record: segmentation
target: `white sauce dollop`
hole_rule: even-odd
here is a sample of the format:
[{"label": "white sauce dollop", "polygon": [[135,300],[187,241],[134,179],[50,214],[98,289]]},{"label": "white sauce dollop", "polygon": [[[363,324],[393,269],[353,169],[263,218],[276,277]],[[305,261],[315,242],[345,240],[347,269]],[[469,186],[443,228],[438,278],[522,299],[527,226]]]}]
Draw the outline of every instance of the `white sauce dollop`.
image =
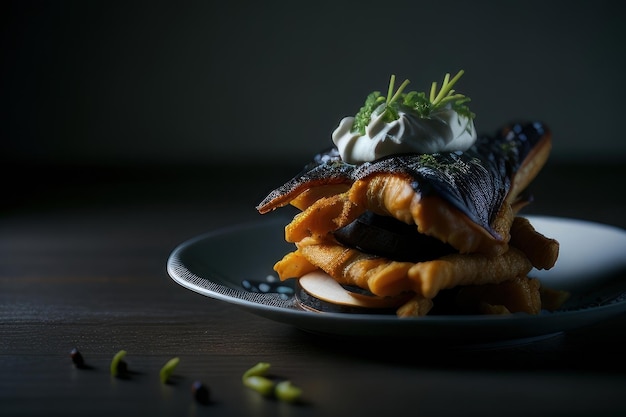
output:
[{"label": "white sauce dollop", "polygon": [[372,113],[371,121],[366,128],[365,135],[351,132],[355,117],[344,117],[332,135],[332,139],[339,151],[342,159],[345,163],[356,164],[373,161],[384,156],[405,153],[428,153],[465,151],[475,143],[477,136],[472,119],[460,115],[449,106],[435,111],[427,118],[423,118],[408,112],[399,111],[399,119],[387,123],[382,120],[381,107]]}]

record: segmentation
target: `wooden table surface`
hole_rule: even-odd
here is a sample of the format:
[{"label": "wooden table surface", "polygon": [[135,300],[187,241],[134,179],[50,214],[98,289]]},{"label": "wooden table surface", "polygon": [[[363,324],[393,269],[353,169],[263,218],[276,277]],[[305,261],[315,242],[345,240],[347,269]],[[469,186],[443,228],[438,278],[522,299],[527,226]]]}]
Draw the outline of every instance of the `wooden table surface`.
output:
[{"label": "wooden table surface", "polygon": [[[254,207],[268,191],[294,173],[294,166],[245,168],[239,167],[76,167],[38,169],[34,180],[18,181],[20,169],[4,172],[7,183],[0,212],[0,416],[210,415],[215,416],[362,416],[406,413],[417,416],[527,415],[592,416],[626,415],[626,364],[622,339],[626,329],[626,315],[539,341],[468,348],[448,348],[414,341],[357,340],[319,336],[251,314],[241,308],[196,294],[176,284],[167,274],[165,261],[179,243],[205,232],[238,223],[263,220]],[[626,228],[624,189],[626,174],[621,165],[575,166],[550,163],[534,184],[535,201],[525,212],[585,219]],[[242,373],[259,362],[270,362],[272,375],[289,379],[303,390],[303,403],[290,404],[264,397],[242,385]],[[113,354],[124,349],[131,374],[127,379],[112,378],[109,368]],[[206,406],[193,400],[190,388],[194,380],[201,380],[210,388],[212,401]],[[160,383],[159,368],[173,356],[181,359],[169,384]],[[89,367],[77,369],[70,360],[70,349],[78,347]]]}]

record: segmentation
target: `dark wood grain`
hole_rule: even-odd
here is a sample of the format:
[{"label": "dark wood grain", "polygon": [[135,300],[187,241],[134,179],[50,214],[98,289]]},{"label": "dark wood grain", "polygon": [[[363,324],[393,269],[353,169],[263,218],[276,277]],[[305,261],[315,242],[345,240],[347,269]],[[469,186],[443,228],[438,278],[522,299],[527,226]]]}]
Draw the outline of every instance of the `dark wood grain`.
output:
[{"label": "dark wood grain", "polygon": [[[626,369],[620,340],[626,329],[626,315],[593,326],[532,343],[465,349],[428,346],[418,342],[368,341],[316,336],[251,314],[234,306],[193,293],[172,282],[165,268],[167,257],[176,245],[199,234],[231,224],[262,220],[253,207],[270,189],[291,175],[293,166],[269,170],[214,167],[166,167],[99,169],[70,168],[55,171],[35,187],[28,183],[14,186],[11,200],[0,213],[0,416],[103,415],[269,415],[273,416],[372,415],[407,412],[413,415],[623,415],[626,411],[623,395],[626,384]],[[526,212],[578,218],[626,227],[623,213],[626,203],[622,190],[626,175],[621,166],[569,166],[556,164],[546,168],[534,186],[535,201]],[[242,385],[242,372],[260,361],[271,362],[274,376],[290,379],[304,390],[304,403],[295,405],[264,398]],[[131,376],[127,379],[111,378],[108,367],[111,359],[120,348],[126,350]],[[198,378],[212,388],[212,402],[205,406],[194,401],[189,387]],[[174,355],[181,359],[170,385],[160,383],[159,368]],[[76,369],[68,353],[76,346],[81,351],[89,368]]]}]

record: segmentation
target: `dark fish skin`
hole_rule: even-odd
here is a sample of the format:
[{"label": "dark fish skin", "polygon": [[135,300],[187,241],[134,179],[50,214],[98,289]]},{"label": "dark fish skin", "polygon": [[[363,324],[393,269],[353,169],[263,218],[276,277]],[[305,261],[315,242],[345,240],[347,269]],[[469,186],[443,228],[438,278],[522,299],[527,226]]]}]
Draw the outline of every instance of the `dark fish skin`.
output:
[{"label": "dark fish skin", "polygon": [[281,186],[270,192],[256,208],[262,214],[266,213],[274,209],[285,205],[296,196],[307,189],[316,186],[335,184],[350,184],[354,182],[352,175],[356,167],[355,165],[348,164],[342,161],[337,148],[332,147],[314,156],[313,161],[306,165],[300,173]]},{"label": "dark fish skin", "polygon": [[412,186],[414,190],[424,196],[435,194],[446,200],[476,223],[495,235],[490,225],[501,206],[511,187],[512,178],[536,145],[551,134],[549,129],[543,122],[518,122],[505,125],[493,135],[481,135],[469,150],[462,152],[394,155],[358,165],[353,165],[343,162],[336,148],[331,148],[319,154],[297,175],[283,185],[272,191],[257,207],[258,212],[265,213],[274,208],[285,205],[299,194],[309,188],[322,185],[337,184],[349,184],[377,174],[393,174],[408,175],[412,180]]}]

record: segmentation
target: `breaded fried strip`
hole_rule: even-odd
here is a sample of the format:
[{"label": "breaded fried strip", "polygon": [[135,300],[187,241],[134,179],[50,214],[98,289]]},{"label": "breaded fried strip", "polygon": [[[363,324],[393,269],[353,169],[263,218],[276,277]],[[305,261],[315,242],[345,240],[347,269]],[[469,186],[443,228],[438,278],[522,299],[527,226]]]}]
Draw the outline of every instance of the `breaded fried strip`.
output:
[{"label": "breaded fried strip", "polygon": [[429,298],[433,298],[442,289],[452,288],[459,285],[478,285],[498,283],[512,279],[516,277],[526,275],[533,267],[522,252],[511,247],[508,251],[497,257],[489,257],[479,254],[464,255],[460,254],[447,255],[433,261],[417,263],[409,270],[408,277],[414,284],[413,289]]},{"label": "breaded fried strip", "polygon": [[540,296],[541,298],[542,308],[549,311],[553,311],[558,309],[562,307],[565,302],[570,298],[571,294],[570,292],[563,290],[558,290],[546,287],[542,285],[539,289]]},{"label": "breaded fried strip", "polygon": [[[398,283],[399,287],[396,291],[385,293],[384,296],[397,295],[401,292],[411,289],[410,283],[404,280],[413,263],[409,262],[397,262],[373,255],[369,255],[355,249],[345,247],[333,240],[324,240],[320,241],[309,237],[297,243],[298,252],[312,264],[317,266],[331,276],[341,284],[354,285],[364,289],[369,289],[369,281],[371,277],[380,276],[391,282]],[[376,295],[383,295],[378,293],[371,291]]]},{"label": "breaded fried strip", "polygon": [[293,200],[289,201],[291,205],[303,211],[321,198],[328,197],[346,192],[350,188],[350,184],[329,184],[310,188],[298,195]]},{"label": "breaded fried strip", "polygon": [[526,275],[532,268],[530,262],[522,252],[514,248],[497,257],[489,257],[479,254],[457,254],[447,255],[435,260],[417,263],[393,261],[385,258],[365,254],[356,249],[347,248],[331,240],[320,241],[310,238],[297,243],[299,254],[307,259],[311,264],[316,265],[342,284],[354,285],[368,290],[377,296],[393,296],[405,291],[413,291],[427,298],[434,298],[440,290],[461,285],[496,283],[512,279],[517,276]]},{"label": "breaded fried strip", "polygon": [[[539,289],[541,284],[537,279],[524,276],[520,276],[497,284],[476,285],[466,286],[459,290],[455,298],[456,304],[468,313],[500,314],[504,311],[512,313],[519,312],[523,312],[531,314],[538,314],[541,310],[542,306],[542,302]],[[505,310],[496,307],[503,306]]]},{"label": "breaded fried strip", "polygon": [[533,266],[538,269],[549,269],[554,266],[558,257],[560,247],[559,242],[554,239],[548,238],[536,231],[527,218],[519,217],[515,217],[511,230],[511,237],[510,244],[521,250],[530,260]]},{"label": "breaded fried strip", "polygon": [[416,224],[419,232],[436,238],[454,247],[462,253],[470,253],[479,252],[492,256],[496,256],[506,251],[510,226],[513,219],[512,211],[507,203],[503,205],[492,225],[501,238],[497,239],[486,230],[475,223],[445,200],[435,195],[424,196],[414,191],[409,179],[398,175],[378,175],[367,181],[359,181],[352,185],[349,195],[351,200],[358,205],[365,205],[369,210],[382,214],[386,214],[410,224]]},{"label": "breaded fried strip", "polygon": [[407,224],[415,224],[419,232],[436,238],[456,248],[461,253],[472,253],[477,252],[496,257],[508,249],[509,229],[513,219],[513,212],[509,204],[504,203],[493,223],[494,230],[500,235],[499,240],[441,198],[435,195],[424,197],[415,191],[407,177],[396,175],[376,175],[366,180],[360,180],[354,183],[348,192],[321,198],[297,215],[285,229],[285,237],[288,242],[297,242],[307,237],[322,237],[350,223],[366,210],[379,214],[393,217]]},{"label": "breaded fried strip", "polygon": [[396,315],[401,318],[412,317],[419,317],[427,315],[433,306],[433,301],[420,295],[415,295],[396,310]]},{"label": "breaded fried strip", "polygon": [[[424,196],[414,191],[408,178],[396,175],[377,175],[366,181],[362,180],[354,183],[349,193],[350,200],[378,214],[388,215],[409,224],[416,224],[419,232],[436,238],[443,242],[448,243],[462,253],[479,252],[494,256],[506,251],[507,245],[505,239],[497,240],[487,231],[473,222],[466,216],[454,208],[446,201],[435,195]],[[508,229],[504,220],[500,228],[508,239]]]},{"label": "breaded fried strip", "polygon": [[308,237],[324,238],[326,235],[351,222],[363,213],[364,209],[356,206],[352,202],[348,200],[346,193],[321,198],[311,205],[304,211],[297,214],[294,218],[285,228],[285,239],[289,242],[297,242]]},{"label": "breaded fried strip", "polygon": [[292,278],[300,277],[319,268],[311,263],[298,251],[294,251],[287,254],[279,261],[274,264],[274,269],[278,274],[281,280]]}]

